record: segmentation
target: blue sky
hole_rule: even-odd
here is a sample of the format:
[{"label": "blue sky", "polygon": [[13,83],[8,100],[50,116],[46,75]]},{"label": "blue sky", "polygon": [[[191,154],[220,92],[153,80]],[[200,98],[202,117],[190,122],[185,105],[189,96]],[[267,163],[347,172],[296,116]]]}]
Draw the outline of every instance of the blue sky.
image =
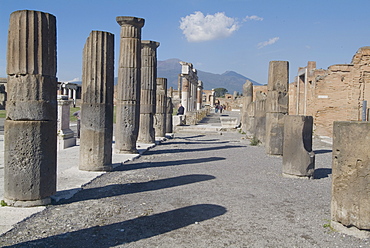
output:
[{"label": "blue sky", "polygon": [[332,64],[350,63],[353,55],[360,47],[370,45],[370,0],[364,0],[208,0],[108,0],[102,1],[81,0],[0,0],[0,77],[6,77],[6,48],[9,17],[13,11],[25,9],[37,10],[54,14],[57,19],[57,32],[58,80],[63,81],[81,80],[82,49],[91,30],[107,31],[115,34],[116,64],[118,60],[120,26],[115,21],[116,16],[134,16],[144,18],[145,24],[142,30],[142,39],[158,41],[162,44],[158,49],[158,60],[177,58],[193,64],[195,68],[203,71],[221,74],[230,70],[235,71],[260,83],[267,83],[269,60],[285,60],[290,62],[290,80],[293,81],[299,66],[306,66],[307,61],[317,61],[317,67],[325,69]]}]

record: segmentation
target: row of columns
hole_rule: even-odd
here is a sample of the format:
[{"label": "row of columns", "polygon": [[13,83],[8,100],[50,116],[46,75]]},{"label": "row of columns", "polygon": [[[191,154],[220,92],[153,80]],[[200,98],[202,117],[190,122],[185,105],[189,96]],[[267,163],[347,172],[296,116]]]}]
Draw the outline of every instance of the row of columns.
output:
[{"label": "row of columns", "polygon": [[[282,174],[287,177],[314,177],[315,165],[315,155],[312,149],[313,117],[302,115],[288,115],[288,84],[289,66],[287,61],[270,61],[269,78],[267,94],[257,93],[253,102],[253,86],[249,81],[243,86],[244,96],[242,119],[242,128],[252,137],[258,136],[265,146],[266,153],[270,155],[282,155]],[[370,124],[366,122],[333,122],[333,144],[331,217],[331,225],[334,229],[360,237],[369,236],[370,222],[370,197],[369,156]],[[261,132],[258,126],[262,126],[265,130]]]},{"label": "row of columns", "polygon": [[[19,206],[27,206],[44,205],[50,203],[50,196],[56,193],[57,117],[56,40],[56,17],[50,14],[36,11],[23,10],[11,13],[9,30],[7,66],[9,103],[4,130],[5,165],[4,170],[4,199],[8,205]],[[155,136],[163,137],[168,132],[172,132],[172,123],[165,120],[172,119],[172,104],[166,93],[167,84],[166,79],[156,79],[156,49],[160,43],[152,41],[141,41],[141,29],[145,23],[143,18],[121,16],[116,19],[121,28],[120,39],[120,56],[118,74],[115,149],[115,153],[137,153],[136,146],[137,140],[146,143],[155,143]],[[106,171],[112,169],[114,62],[114,35],[108,32],[92,31],[86,41],[83,52],[81,123],[80,154],[79,169],[91,171]],[[66,130],[61,120],[59,130]],[[68,134],[62,132],[57,137],[64,137]]]},{"label": "row of columns", "polygon": [[190,111],[200,110],[202,107],[202,95],[203,85],[202,81],[198,80],[197,71],[191,63],[184,62],[180,62],[182,69],[181,73],[179,76],[179,93],[181,97],[181,103],[185,110],[185,112]]}]

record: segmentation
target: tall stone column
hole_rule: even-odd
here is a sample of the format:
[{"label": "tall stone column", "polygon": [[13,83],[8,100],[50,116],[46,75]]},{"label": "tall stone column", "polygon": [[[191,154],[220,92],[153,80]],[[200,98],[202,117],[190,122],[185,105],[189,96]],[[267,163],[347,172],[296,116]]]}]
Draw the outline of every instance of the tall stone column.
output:
[{"label": "tall stone column", "polygon": [[156,50],[160,44],[159,42],[151,41],[142,41],[141,54],[141,86],[140,109],[140,121],[138,137],[138,141],[144,143],[155,143],[154,119],[154,115],[156,110],[156,89],[157,67],[157,61]]},{"label": "tall stone column", "polygon": [[166,120],[167,92],[167,79],[165,78],[157,78],[157,91],[156,104],[155,125],[155,136],[158,137],[165,137],[166,131]]},{"label": "tall stone column", "polygon": [[251,124],[248,112],[248,107],[253,101],[253,85],[251,81],[250,80],[246,80],[246,82],[243,86],[242,114],[242,129],[245,133],[246,132],[250,129],[252,124]]},{"label": "tall stone column", "polygon": [[267,89],[268,89],[266,103],[266,142],[265,146],[267,154],[272,155],[283,155],[284,122],[284,116],[288,114],[289,99],[288,95],[289,79],[289,65],[288,61],[270,61],[269,70],[269,75]]},{"label": "tall stone column", "polygon": [[370,159],[370,122],[358,122],[354,121],[348,122],[342,122],[336,121],[333,125],[333,141],[332,180],[331,218],[331,226],[337,230],[343,229],[343,226],[350,227],[354,227],[368,231],[370,228]]},{"label": "tall stone column", "polygon": [[7,67],[8,81],[7,88],[8,92],[7,115],[4,126],[4,200],[8,205],[19,206],[30,206],[45,205],[51,203],[50,196],[56,193],[56,174],[57,152],[56,132],[57,116],[57,84],[56,71],[57,67],[56,58],[56,19],[53,15],[37,11],[23,10],[11,13],[10,19],[8,37]]},{"label": "tall stone column", "polygon": [[181,99],[181,103],[185,109],[184,113],[185,115],[188,110],[189,112],[189,96],[190,84],[189,79],[185,76],[183,76],[182,79],[182,88]]},{"label": "tall stone column", "polygon": [[120,53],[118,73],[118,79],[116,105],[116,121],[115,144],[115,153],[137,153],[136,144],[139,129],[140,107],[140,96],[141,64],[141,29],[144,24],[144,19],[134,17],[122,16],[116,18],[117,23],[121,26],[120,39]]},{"label": "tall stone column", "polygon": [[80,146],[79,169],[87,171],[106,171],[112,169],[112,148],[113,126],[113,100],[114,78],[114,35],[108,32],[96,31],[92,31],[86,41],[83,52],[82,94],[81,117]]},{"label": "tall stone column", "polygon": [[172,119],[173,113],[173,106],[172,99],[171,97],[167,97],[166,116],[166,133],[173,133],[173,117]]},{"label": "tall stone column", "polygon": [[202,99],[203,101],[202,97],[203,83],[201,80],[198,80],[197,91],[197,101],[196,110],[200,110],[202,107]]},{"label": "tall stone column", "polygon": [[211,91],[210,103],[212,107],[215,105],[215,92],[213,88]]}]

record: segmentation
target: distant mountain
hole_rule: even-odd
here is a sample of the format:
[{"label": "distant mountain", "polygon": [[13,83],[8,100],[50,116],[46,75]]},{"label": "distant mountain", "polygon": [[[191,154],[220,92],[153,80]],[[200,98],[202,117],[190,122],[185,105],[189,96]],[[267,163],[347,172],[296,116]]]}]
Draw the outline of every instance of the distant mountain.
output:
[{"label": "distant mountain", "polygon": [[[226,88],[231,95],[235,91],[242,92],[242,87],[246,80],[250,80],[254,85],[262,85],[255,81],[233,71],[227,71],[222,74],[216,74],[197,70],[197,73],[199,80],[203,81],[204,89],[209,90],[216,88]],[[181,72],[180,60],[175,58],[162,61],[157,61],[157,77],[167,78],[168,86],[177,89],[178,85],[178,76]],[[116,76],[114,79],[114,84],[117,84],[118,79]],[[83,82],[72,82],[75,83],[80,84]]]},{"label": "distant mountain", "polygon": [[[254,85],[262,85],[255,81],[233,71],[227,71],[222,74],[216,74],[197,70],[197,73],[199,80],[203,81],[204,89],[209,90],[213,88],[226,88],[231,95],[235,91],[242,92],[242,87],[246,80],[250,80]],[[161,61],[157,61],[157,77],[162,77],[167,78],[168,86],[177,89],[178,85],[178,76],[181,72],[181,67],[179,59],[167,59],[169,60]]]}]

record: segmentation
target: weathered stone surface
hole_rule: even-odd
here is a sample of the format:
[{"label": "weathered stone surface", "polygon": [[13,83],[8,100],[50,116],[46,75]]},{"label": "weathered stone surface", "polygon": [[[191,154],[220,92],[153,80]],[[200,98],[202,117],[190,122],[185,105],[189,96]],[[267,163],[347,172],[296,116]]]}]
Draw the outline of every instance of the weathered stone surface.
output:
[{"label": "weathered stone surface", "polygon": [[90,171],[105,171],[111,169],[112,157],[113,121],[113,99],[114,77],[114,35],[108,32],[96,31],[92,31],[87,39],[84,49],[82,89],[81,122],[80,154],[79,163],[79,169]]},{"label": "weathered stone surface", "polygon": [[154,118],[156,102],[156,88],[157,66],[157,61],[156,50],[159,45],[159,42],[151,41],[142,41],[141,52],[141,59],[142,63],[141,68],[141,85],[140,108],[140,120],[138,137],[138,141],[144,143],[155,143]]},{"label": "weathered stone surface", "polygon": [[283,157],[283,165],[282,170],[283,174],[301,177],[312,177],[314,172],[315,164],[315,155],[312,149],[312,140],[313,120],[312,116],[307,116],[285,115],[284,120],[284,134]]},{"label": "weathered stone surface", "polygon": [[287,114],[288,112],[288,105],[289,99],[288,94],[287,92],[269,91],[267,93],[267,100],[266,107],[267,107],[266,111],[270,113],[282,113]]},{"label": "weathered stone surface", "polygon": [[289,62],[287,61],[270,61],[269,66],[269,72],[268,83],[267,87],[268,91],[288,92],[289,84],[288,86],[289,80]]},{"label": "weathered stone surface", "polygon": [[249,80],[247,80],[245,84],[243,86],[243,94],[242,109],[241,116],[242,130],[247,133],[251,129],[250,120],[248,112],[248,107],[253,101],[253,85],[251,81]]},{"label": "weathered stone surface", "polygon": [[[120,123],[124,128],[119,129],[116,124],[117,129],[115,133],[115,153],[137,153],[136,145],[137,137],[138,132],[139,128],[137,124],[139,121],[139,116],[140,114],[137,108],[136,102],[128,101],[125,101],[116,103],[116,123]],[[131,116],[131,118],[126,118],[126,116]],[[120,141],[122,143],[116,143]]]},{"label": "weathered stone surface", "polygon": [[283,151],[284,131],[284,117],[287,115],[280,113],[266,113],[266,139],[265,143],[266,153],[270,155],[283,155]]},{"label": "weathered stone surface", "polygon": [[50,196],[56,192],[56,158],[57,146],[56,135],[57,131],[56,68],[56,18],[50,14],[36,11],[23,10],[14,12],[10,15],[8,38],[7,66],[8,82],[8,101],[7,116],[4,127],[4,180],[5,184],[4,191],[5,200],[9,205],[20,206],[31,206],[47,204],[50,202]]},{"label": "weathered stone surface", "polygon": [[44,76],[55,77],[57,69],[56,48],[56,18],[52,14],[37,11],[27,10],[20,10],[12,13],[10,17],[8,37],[7,66],[7,75],[17,75],[36,74]]},{"label": "weathered stone surface", "polygon": [[270,61],[269,68],[269,74],[267,90],[266,109],[266,142],[265,146],[267,154],[274,155],[283,155],[284,127],[284,123],[283,119],[284,115],[288,114],[288,107],[289,67],[289,63],[286,61]]},{"label": "weathered stone surface", "polygon": [[7,111],[7,118],[13,120],[25,120],[56,121],[56,105],[57,83],[56,77],[46,77],[42,75],[37,75],[27,74],[25,75],[9,75],[7,87],[8,92]]},{"label": "weathered stone surface", "polygon": [[[56,122],[46,121],[19,121],[5,120],[4,127],[4,183],[4,198],[15,201],[37,201],[48,197],[56,193]],[[29,205],[33,206],[32,202]]]},{"label": "weathered stone surface", "polygon": [[117,23],[121,26],[120,41],[120,53],[118,73],[117,100],[116,117],[115,152],[118,153],[137,153],[136,144],[139,128],[140,107],[141,69],[141,29],[144,24],[144,19],[134,17],[120,16],[116,18]]},{"label": "weathered stone surface", "polygon": [[82,111],[81,114],[81,130],[79,170],[94,171],[106,171],[112,169],[112,142],[113,120],[113,109],[112,105],[97,103],[94,104],[90,103],[83,103],[81,107]]},{"label": "weathered stone surface", "polygon": [[254,102],[254,108],[253,106],[254,114],[254,120],[253,127],[251,131],[251,136],[256,138],[263,144],[265,143],[266,137],[266,94],[265,94],[261,92],[257,92],[256,95],[256,99]]},{"label": "weathered stone surface", "polygon": [[167,97],[166,115],[166,133],[172,133],[173,131],[173,117],[172,119],[173,112],[173,108],[172,99],[171,97]]},{"label": "weathered stone surface", "polygon": [[165,137],[166,131],[166,117],[167,113],[166,109],[167,105],[167,79],[165,78],[157,78],[157,87],[156,106],[156,110],[154,126],[155,132],[155,136],[158,137]]},{"label": "weathered stone surface", "polygon": [[360,229],[370,229],[370,144],[370,122],[334,122],[333,137],[333,153],[332,176],[332,189],[331,212],[331,219],[348,227],[354,226]]}]

